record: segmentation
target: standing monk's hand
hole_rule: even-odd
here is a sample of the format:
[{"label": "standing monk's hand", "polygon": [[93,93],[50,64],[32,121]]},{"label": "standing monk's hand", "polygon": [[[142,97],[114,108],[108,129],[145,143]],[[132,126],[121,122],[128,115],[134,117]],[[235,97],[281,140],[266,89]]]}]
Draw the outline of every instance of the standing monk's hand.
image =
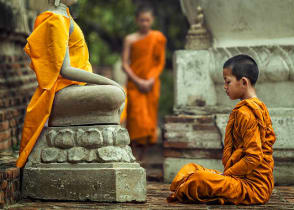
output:
[{"label": "standing monk's hand", "polygon": [[140,92],[144,93],[148,93],[152,88],[154,84],[154,79],[152,78],[148,80],[140,79],[141,80],[137,81],[137,85]]},{"label": "standing monk's hand", "polygon": [[149,87],[149,91],[153,88],[155,81],[155,80],[156,79],[152,78],[148,80],[150,86]]},{"label": "standing monk's hand", "polygon": [[148,80],[141,79],[137,81],[137,86],[140,92],[144,93],[148,92],[149,86],[148,82],[146,81]]}]

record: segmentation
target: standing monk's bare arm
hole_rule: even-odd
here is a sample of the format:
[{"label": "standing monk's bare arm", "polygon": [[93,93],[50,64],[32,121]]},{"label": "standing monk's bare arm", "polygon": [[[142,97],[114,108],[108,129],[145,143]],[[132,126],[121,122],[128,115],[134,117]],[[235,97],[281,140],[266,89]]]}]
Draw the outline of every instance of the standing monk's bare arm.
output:
[{"label": "standing monk's bare arm", "polygon": [[132,35],[130,35],[125,38],[123,48],[122,57],[122,61],[123,69],[126,73],[128,77],[131,81],[133,81],[140,91],[141,92],[145,93],[150,91],[153,85],[154,81],[153,79],[147,80],[142,79],[137,76],[133,71],[130,66],[130,55],[132,40]]}]

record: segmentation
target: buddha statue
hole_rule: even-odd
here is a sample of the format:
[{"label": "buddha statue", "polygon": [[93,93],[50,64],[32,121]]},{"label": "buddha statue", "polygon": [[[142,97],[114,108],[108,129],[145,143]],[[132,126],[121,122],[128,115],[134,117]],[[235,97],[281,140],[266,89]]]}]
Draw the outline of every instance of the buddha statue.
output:
[{"label": "buddha statue", "polygon": [[[125,100],[125,93],[122,87],[114,81],[93,73],[89,58],[88,49],[81,29],[71,16],[68,7],[77,2],[76,0],[48,0],[49,8],[37,17],[32,34],[28,38],[25,50],[31,59],[31,67],[35,72],[39,85],[27,109],[17,167],[24,167],[23,174],[23,196],[33,198],[55,200],[88,200],[108,202],[145,201],[146,197],[146,172],[136,161],[129,146],[130,140],[127,130],[121,127],[119,121],[121,109]],[[48,121],[48,127],[44,126]]]}]

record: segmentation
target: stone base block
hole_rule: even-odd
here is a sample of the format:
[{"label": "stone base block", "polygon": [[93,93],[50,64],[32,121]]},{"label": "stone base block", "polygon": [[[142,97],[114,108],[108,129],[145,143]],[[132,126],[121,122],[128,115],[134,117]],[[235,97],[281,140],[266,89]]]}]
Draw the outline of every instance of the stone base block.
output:
[{"label": "stone base block", "polygon": [[186,37],[187,43],[186,41],[185,49],[190,50],[206,50],[211,47],[211,37],[208,33],[200,34],[195,34],[191,33],[193,34],[188,34]]},{"label": "stone base block", "polygon": [[139,202],[146,202],[146,176],[145,169],[141,168],[138,163],[103,163],[81,164],[52,164],[43,164],[31,166],[25,166],[23,174],[23,197],[28,198],[50,200],[61,200],[84,201],[113,202],[130,202],[134,201]]}]

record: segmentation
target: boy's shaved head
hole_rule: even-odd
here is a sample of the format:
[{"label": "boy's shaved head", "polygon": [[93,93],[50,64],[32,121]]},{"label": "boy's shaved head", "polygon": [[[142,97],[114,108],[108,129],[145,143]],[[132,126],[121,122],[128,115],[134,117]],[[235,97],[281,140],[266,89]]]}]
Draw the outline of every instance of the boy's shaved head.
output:
[{"label": "boy's shaved head", "polygon": [[141,5],[137,8],[137,9],[135,14],[137,18],[140,14],[147,12],[150,12],[153,16],[154,14],[154,9],[148,4],[143,4]]},{"label": "boy's shaved head", "polygon": [[247,55],[242,54],[233,57],[227,60],[224,64],[223,69],[228,68],[232,70],[232,75],[233,75],[239,80],[243,77],[245,77],[249,79],[252,85],[256,85],[255,84],[257,81],[259,73],[259,70],[257,64],[254,59]]}]

